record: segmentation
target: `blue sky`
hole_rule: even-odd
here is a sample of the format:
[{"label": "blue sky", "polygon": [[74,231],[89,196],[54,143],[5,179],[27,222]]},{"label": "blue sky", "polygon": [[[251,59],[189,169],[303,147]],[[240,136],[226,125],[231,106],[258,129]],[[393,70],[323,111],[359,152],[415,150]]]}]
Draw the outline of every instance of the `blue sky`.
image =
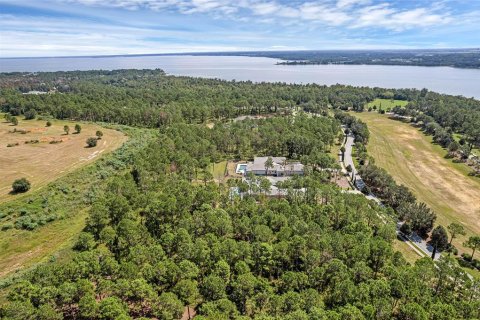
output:
[{"label": "blue sky", "polygon": [[358,49],[442,48],[465,47],[480,47],[480,0],[443,0],[438,1],[416,0],[379,1],[375,0],[205,0],[0,0],[0,57],[93,55],[254,50]]}]

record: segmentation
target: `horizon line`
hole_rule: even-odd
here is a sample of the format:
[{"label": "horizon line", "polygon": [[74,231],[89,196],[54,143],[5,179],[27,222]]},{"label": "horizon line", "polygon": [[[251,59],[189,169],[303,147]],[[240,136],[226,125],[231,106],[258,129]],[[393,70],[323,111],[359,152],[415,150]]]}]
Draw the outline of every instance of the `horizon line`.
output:
[{"label": "horizon line", "polygon": [[419,48],[387,49],[318,49],[286,50],[268,50],[224,51],[208,51],[186,52],[159,53],[121,54],[110,54],[76,55],[69,56],[65,55],[55,56],[23,56],[1,57],[0,58],[5,60],[10,59],[36,59],[59,58],[97,58],[120,57],[158,56],[190,55],[205,55],[214,54],[218,55],[225,54],[233,55],[237,54],[258,53],[274,53],[297,52],[331,52],[338,51],[336,52],[355,51],[371,52],[378,51],[432,51],[455,50],[480,50],[480,47],[446,47],[442,48]]}]

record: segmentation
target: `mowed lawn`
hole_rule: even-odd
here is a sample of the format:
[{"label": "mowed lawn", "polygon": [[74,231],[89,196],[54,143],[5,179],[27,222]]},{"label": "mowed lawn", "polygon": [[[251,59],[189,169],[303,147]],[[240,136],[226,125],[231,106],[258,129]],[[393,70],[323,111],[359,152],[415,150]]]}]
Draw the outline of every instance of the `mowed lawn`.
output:
[{"label": "mowed lawn", "polygon": [[[409,124],[389,119],[387,115],[381,115],[375,112],[354,113],[354,115],[366,122],[370,131],[370,140],[367,147],[369,154],[375,158],[376,164],[388,171],[398,183],[403,184],[410,188],[420,201],[424,202],[437,213],[437,223],[446,226],[453,222],[460,222],[468,232],[467,236],[474,234],[480,234],[480,179],[468,176],[469,169],[462,163],[454,163],[450,160],[444,158],[446,151],[439,146],[431,143],[431,137],[426,136],[419,130]],[[466,250],[461,246],[466,237],[460,237],[453,242],[462,251]],[[471,252],[468,248],[465,252]]]},{"label": "mowed lawn", "polygon": [[212,175],[214,179],[218,181],[222,181],[224,180],[227,163],[227,161],[222,161],[214,164],[210,164],[208,168],[209,171]]},{"label": "mowed lawn", "polygon": [[398,106],[404,107],[408,102],[408,101],[401,100],[387,99],[382,99],[378,98],[374,100],[373,101],[366,104],[366,110],[367,108],[376,106],[378,110],[382,109],[386,111],[390,111],[393,107]]},{"label": "mowed lawn", "polygon": [[[23,117],[18,117],[19,124],[14,126],[4,121],[0,113],[0,177],[0,201],[7,201],[17,196],[9,194],[14,179],[25,177],[31,182],[33,191],[69,172],[93,161],[101,155],[120,147],[127,138],[123,133],[115,130],[106,129],[94,124],[80,123],[82,129],[80,134],[73,134],[76,122],[52,120],[52,127],[46,127],[46,120],[23,120]],[[104,134],[96,147],[86,148],[86,138],[95,136],[96,130],[101,130]],[[64,125],[69,125],[71,134],[65,135],[63,129]],[[15,129],[30,131],[25,134],[11,132]],[[38,139],[39,143],[29,144],[24,142]],[[18,146],[8,147],[6,145],[18,143]],[[61,143],[51,144],[50,141],[61,141]]]}]

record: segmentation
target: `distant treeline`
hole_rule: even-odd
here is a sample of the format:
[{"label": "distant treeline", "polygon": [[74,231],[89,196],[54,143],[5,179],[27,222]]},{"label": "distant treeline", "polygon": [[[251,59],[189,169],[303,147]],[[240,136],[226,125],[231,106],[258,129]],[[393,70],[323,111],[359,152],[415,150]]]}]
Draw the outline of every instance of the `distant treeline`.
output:
[{"label": "distant treeline", "polygon": [[287,64],[291,65],[302,64],[345,64],[356,65],[360,64],[377,65],[399,65],[422,66],[449,66],[459,68],[480,68],[480,49],[440,49],[436,50],[333,50],[284,51],[267,51],[245,52],[219,53],[208,53],[208,55],[234,55],[258,57],[266,57],[287,60],[279,64]]},{"label": "distant treeline", "polygon": [[[390,89],[346,86],[342,85],[327,86],[314,84],[302,85],[289,85],[285,83],[262,83],[226,81],[215,79],[209,79],[167,76],[162,70],[149,70],[83,71],[43,73],[8,73],[0,74],[0,109],[15,115],[24,114],[30,110],[34,110],[39,114],[48,114],[56,118],[106,122],[147,127],[157,127],[176,122],[198,123],[211,119],[219,120],[233,118],[240,115],[278,114],[301,110],[316,113],[325,113],[328,108],[362,110],[367,102],[380,98],[416,101],[427,99],[432,108],[436,108],[436,102],[444,101],[451,105],[456,105],[463,115],[470,110],[480,110],[480,102],[476,100],[449,96],[411,89]],[[49,92],[49,94],[25,94],[32,90]]]}]

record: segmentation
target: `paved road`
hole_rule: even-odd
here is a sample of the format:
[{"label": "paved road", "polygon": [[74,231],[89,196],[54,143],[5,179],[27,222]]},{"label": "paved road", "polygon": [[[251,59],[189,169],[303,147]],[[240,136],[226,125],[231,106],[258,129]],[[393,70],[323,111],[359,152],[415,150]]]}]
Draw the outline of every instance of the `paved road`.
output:
[{"label": "paved road", "polygon": [[354,137],[352,134],[348,134],[350,135],[347,135],[346,140],[344,145],[345,149],[344,164],[345,171],[343,172],[347,172],[345,168],[349,166],[353,169],[352,170],[349,174],[350,178],[354,183],[356,188],[360,190],[365,186],[365,185],[354,164],[352,155],[354,144],[355,146]]},{"label": "paved road", "polygon": [[[406,236],[410,242],[414,244],[419,248],[426,254],[429,256],[431,256],[433,252],[433,247],[430,245],[424,240],[419,236],[414,233],[412,235],[408,236]],[[435,255],[434,260],[438,260],[441,256],[441,253],[437,252]],[[397,222],[397,234],[401,224],[401,222]]]},{"label": "paved road", "polygon": [[[352,153],[352,149],[354,145],[354,136],[351,134],[347,135],[345,143],[344,142],[345,152],[343,162],[341,152],[339,155],[339,159],[342,163],[342,172],[347,173],[346,167],[350,164],[352,171],[349,175],[354,183],[357,193],[361,193],[360,191],[365,185],[361,177],[355,167],[353,160]],[[430,257],[433,251],[433,248],[427,242],[417,235],[413,234],[410,236],[406,236],[402,234],[399,230],[402,224],[401,222],[397,222],[397,227],[396,232],[399,237],[407,240],[406,242],[412,249],[418,253],[420,248],[422,253]],[[383,206],[381,200],[372,193],[364,196],[368,199],[375,201],[378,205]],[[437,252],[434,258],[435,261],[440,258],[441,254]]]}]

